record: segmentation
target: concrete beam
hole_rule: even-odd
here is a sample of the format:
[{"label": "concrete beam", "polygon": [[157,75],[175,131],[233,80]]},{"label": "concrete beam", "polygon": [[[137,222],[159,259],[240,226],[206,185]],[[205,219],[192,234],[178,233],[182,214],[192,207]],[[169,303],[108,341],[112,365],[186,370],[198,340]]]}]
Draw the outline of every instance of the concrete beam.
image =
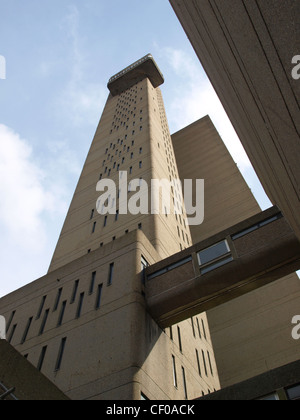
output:
[{"label": "concrete beam", "polygon": [[149,312],[162,329],[213,308],[272,282],[300,269],[300,243],[293,231],[278,209],[274,207],[269,209],[186,250],[148,268],[146,272],[146,298]]}]

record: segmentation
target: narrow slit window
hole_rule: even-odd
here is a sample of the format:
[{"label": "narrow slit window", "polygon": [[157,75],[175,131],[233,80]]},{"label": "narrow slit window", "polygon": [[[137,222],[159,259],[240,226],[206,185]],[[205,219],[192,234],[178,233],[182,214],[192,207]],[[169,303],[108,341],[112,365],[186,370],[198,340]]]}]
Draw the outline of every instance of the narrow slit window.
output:
[{"label": "narrow slit window", "polygon": [[47,350],[47,346],[44,346],[42,349],[38,363],[37,368],[38,371],[41,371],[42,369],[46,354]]},{"label": "narrow slit window", "polygon": [[48,308],[45,312],[42,322],[41,327],[39,333],[39,335],[42,335],[44,333],[47,321],[49,314],[49,310]]},{"label": "narrow slit window", "polygon": [[94,290],[95,282],[96,278],[96,274],[97,274],[95,270],[92,274],[91,279],[89,293],[90,295],[93,294]]},{"label": "narrow slit window", "polygon": [[33,319],[33,317],[30,317],[28,321],[22,338],[21,344],[24,344],[26,340],[31,326]]},{"label": "narrow slit window", "polygon": [[82,293],[81,292],[78,305],[76,315],[76,319],[79,319],[81,317],[83,305],[84,299],[84,295],[86,294]]},{"label": "narrow slit window", "polygon": [[61,342],[58,354],[57,361],[55,367],[55,371],[59,371],[61,368],[63,358],[65,350],[67,338],[63,338]]},{"label": "narrow slit window", "polygon": [[174,355],[172,355],[172,362],[173,378],[173,384],[175,388],[178,388],[177,374],[176,365],[176,360]]},{"label": "narrow slit window", "polygon": [[59,305],[62,294],[63,288],[60,288],[57,293],[57,295],[54,306],[53,311],[54,313],[57,310]]},{"label": "narrow slit window", "polygon": [[13,311],[10,317],[6,327],[6,333],[8,332],[13,320],[16,313],[16,311]]},{"label": "narrow slit window", "polygon": [[73,304],[75,302],[76,298],[79,285],[79,280],[76,280],[74,284],[72,295],[71,302],[69,303]]},{"label": "narrow slit window", "polygon": [[178,338],[180,352],[183,353],[182,342],[181,335],[181,331],[179,326],[177,326]]},{"label": "narrow slit window", "polygon": [[46,300],[47,296],[43,296],[39,309],[37,315],[36,319],[38,319],[36,320],[40,319],[42,313]]},{"label": "narrow slit window", "polygon": [[92,234],[95,233],[96,227],[97,222],[94,222],[93,225],[92,230]]},{"label": "narrow slit window", "polygon": [[207,365],[206,364],[205,354],[203,350],[202,351],[202,355],[204,367],[206,376],[208,377]]},{"label": "narrow slit window", "polygon": [[58,320],[58,324],[57,325],[58,327],[62,325],[65,312],[67,303],[67,301],[63,301],[61,309]]},{"label": "narrow slit window", "polygon": [[182,367],[182,372],[183,384],[185,397],[186,401],[188,398],[187,385],[186,380],[186,376],[184,367]]},{"label": "narrow slit window", "polygon": [[197,364],[198,368],[199,376],[202,377],[201,365],[200,362],[199,353],[197,349],[196,350],[196,356]]},{"label": "narrow slit window", "polygon": [[96,302],[96,310],[100,309],[101,305],[102,292],[103,288],[103,284],[99,285],[98,288]]},{"label": "narrow slit window", "polygon": [[112,285],[114,270],[114,263],[111,263],[109,267],[109,271],[107,285],[110,286]]},{"label": "narrow slit window", "polygon": [[13,325],[10,335],[7,341],[8,341],[9,345],[11,343],[15,333],[17,326],[17,324]]}]

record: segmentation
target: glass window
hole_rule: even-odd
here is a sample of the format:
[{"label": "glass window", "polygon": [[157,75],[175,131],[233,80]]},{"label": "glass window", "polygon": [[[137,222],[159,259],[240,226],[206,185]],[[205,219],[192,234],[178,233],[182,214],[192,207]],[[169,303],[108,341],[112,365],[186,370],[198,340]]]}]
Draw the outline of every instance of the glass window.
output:
[{"label": "glass window", "polygon": [[114,263],[111,263],[109,267],[108,281],[107,284],[109,287],[112,283],[113,277],[114,267]]},{"label": "glass window", "polygon": [[62,362],[65,349],[67,338],[63,338],[61,342],[58,354],[57,363],[56,361],[55,371],[56,371],[60,370]]},{"label": "glass window", "polygon": [[46,300],[47,296],[43,296],[38,312],[36,319],[38,320],[41,316]]},{"label": "glass window", "polygon": [[39,333],[39,335],[42,335],[44,332],[47,321],[49,314],[49,310],[48,308],[45,312],[43,320],[41,326]]},{"label": "glass window", "polygon": [[54,313],[58,308],[60,301],[63,289],[64,288],[60,288],[58,291],[55,303],[53,310]]},{"label": "glass window", "polygon": [[74,284],[74,286],[72,294],[71,302],[70,302],[71,304],[75,302],[76,297],[78,289],[79,284],[79,280],[76,280]]},{"label": "glass window", "polygon": [[261,401],[278,401],[279,399],[279,397],[277,393],[272,393],[274,394],[270,394],[259,399]]},{"label": "glass window", "polygon": [[94,290],[95,281],[96,277],[96,273],[97,274],[95,270],[92,274],[91,279],[89,294],[92,294]]},{"label": "glass window", "polygon": [[294,386],[287,389],[286,390],[287,395],[290,400],[300,400],[300,384],[295,386]]},{"label": "glass window", "polygon": [[81,314],[83,305],[84,297],[84,293],[82,293],[81,292],[80,297],[77,310],[76,317],[78,320],[81,316]]},{"label": "glass window", "polygon": [[202,251],[198,253],[198,257],[199,259],[200,265],[203,265],[215,260],[219,258],[224,255],[228,254],[230,251],[230,249],[226,240],[225,240]]},{"label": "glass window", "polygon": [[172,355],[172,359],[173,375],[173,383],[175,388],[179,387],[178,386],[177,378],[176,361],[175,356]]},{"label": "glass window", "polygon": [[42,349],[39,360],[37,367],[37,370],[40,371],[42,370],[43,365],[45,357],[47,350],[47,346],[44,346]]},{"label": "glass window", "polygon": [[96,301],[96,309],[100,309],[101,305],[101,300],[102,294],[103,284],[99,284],[101,285],[98,285],[98,289]]},{"label": "glass window", "polygon": [[68,301],[63,301],[61,309],[58,320],[58,324],[57,325],[58,327],[62,325],[63,320],[66,308],[67,302]]}]

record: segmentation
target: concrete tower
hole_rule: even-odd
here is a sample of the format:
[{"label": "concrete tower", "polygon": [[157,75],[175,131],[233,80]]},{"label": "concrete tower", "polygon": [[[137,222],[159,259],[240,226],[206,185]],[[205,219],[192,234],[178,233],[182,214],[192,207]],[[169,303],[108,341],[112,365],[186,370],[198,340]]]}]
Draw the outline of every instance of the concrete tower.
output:
[{"label": "concrete tower", "polygon": [[[191,245],[191,237],[185,214],[175,214],[174,208],[182,206],[181,189],[175,186],[171,191],[171,213],[166,215],[154,200],[151,213],[151,191],[145,189],[143,198],[148,198],[149,214],[121,214],[125,199],[134,200],[134,194],[145,181],[150,186],[153,179],[168,180],[179,178],[160,88],[163,78],[152,57],[148,55],[112,78],[108,85],[110,93],[70,207],[47,275],[0,300],[0,313],[7,318],[7,340],[23,355],[72,399],[192,399],[219,389],[218,375],[205,313],[162,331],[147,312],[143,274],[145,268]],[[116,194],[110,194],[105,205],[117,208],[114,214],[99,214],[99,191],[95,190],[99,180],[112,180],[118,185]],[[138,185],[133,185],[132,180],[137,180]]]},{"label": "concrete tower", "polygon": [[[179,179],[174,152],[161,93],[159,86],[165,81],[152,57],[148,55],[109,80],[110,94],[84,167],[50,266],[51,271],[87,253],[89,249],[98,249],[100,244],[106,244],[121,237],[127,232],[141,228],[162,259],[191,245],[191,238],[185,215],[175,215],[174,209],[182,207],[182,195],[179,186],[172,188],[171,210],[169,215],[164,215],[164,209],[159,209],[159,203],[154,201],[151,196],[151,180],[168,180]],[[105,216],[99,215],[96,204],[99,194],[96,190],[97,181],[108,178],[116,183],[116,194],[110,194],[106,203],[107,207],[115,208],[114,214]],[[126,209],[135,189],[130,183],[134,179],[139,180],[138,184],[145,180],[149,189],[141,192],[149,214],[132,215]],[[125,211],[120,210],[125,203]]]}]

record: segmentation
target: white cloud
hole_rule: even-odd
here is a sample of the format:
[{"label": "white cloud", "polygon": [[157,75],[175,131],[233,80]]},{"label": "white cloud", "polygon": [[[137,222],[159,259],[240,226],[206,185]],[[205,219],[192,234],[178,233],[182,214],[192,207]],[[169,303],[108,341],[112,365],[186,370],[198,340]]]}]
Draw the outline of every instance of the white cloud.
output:
[{"label": "white cloud", "polygon": [[42,180],[44,175],[41,169],[32,162],[32,150],[26,141],[21,139],[19,135],[7,127],[1,124],[0,129],[1,154],[0,157],[0,177],[1,181],[0,188],[1,199],[0,212],[1,222],[2,226],[14,236],[17,241],[22,241],[25,236],[30,238],[31,246],[35,247],[35,240],[38,234],[40,241],[44,240],[40,217],[42,212],[52,206],[54,197],[42,188]]},{"label": "white cloud", "polygon": [[0,142],[1,146],[0,163],[0,194],[1,198],[0,205],[0,227],[1,243],[0,268],[0,294],[8,293],[17,287],[34,280],[33,276],[39,276],[45,273],[47,269],[49,254],[54,246],[51,236],[51,219],[55,219],[57,215],[61,216],[61,212],[66,210],[62,204],[64,192],[54,185],[49,185],[46,171],[40,167],[38,162],[34,161],[33,151],[28,142],[20,137],[16,132],[0,123]]}]

